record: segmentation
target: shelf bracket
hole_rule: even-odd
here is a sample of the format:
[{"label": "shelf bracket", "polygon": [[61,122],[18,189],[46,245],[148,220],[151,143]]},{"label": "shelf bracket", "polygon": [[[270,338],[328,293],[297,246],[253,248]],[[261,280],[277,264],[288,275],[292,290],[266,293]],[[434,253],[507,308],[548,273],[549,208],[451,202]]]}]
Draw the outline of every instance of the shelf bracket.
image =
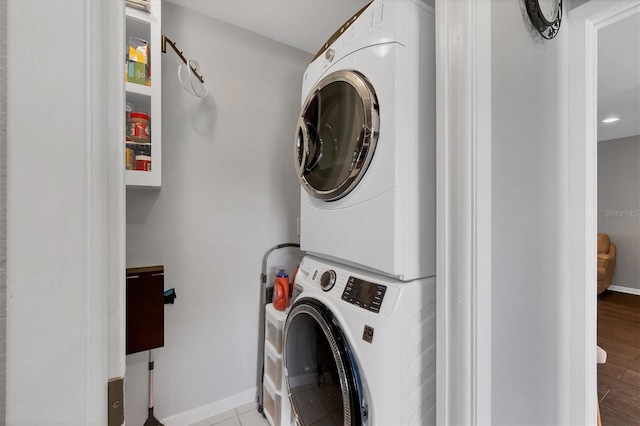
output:
[{"label": "shelf bracket", "polygon": [[161,42],[161,47],[162,53],[166,53],[167,50],[166,47],[168,43],[176,53],[181,59],[184,63],[188,65],[192,72],[198,79],[202,83],[204,83],[204,79],[188,62],[182,51],[179,50],[174,42],[164,35],[162,35]]}]

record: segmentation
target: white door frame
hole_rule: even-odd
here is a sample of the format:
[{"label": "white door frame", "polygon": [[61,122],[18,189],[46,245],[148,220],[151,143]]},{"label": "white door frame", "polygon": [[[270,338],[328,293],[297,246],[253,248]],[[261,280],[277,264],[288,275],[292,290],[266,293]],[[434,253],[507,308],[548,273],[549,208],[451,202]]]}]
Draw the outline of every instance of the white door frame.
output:
[{"label": "white door frame", "polygon": [[[2,91],[14,85],[14,92],[8,91],[7,145],[14,150],[7,167],[8,181],[14,180],[14,195],[0,201],[14,219],[11,238],[7,238],[7,284],[7,289],[18,293],[7,307],[7,392],[6,415],[0,416],[0,423],[45,424],[62,419],[74,424],[101,425],[107,422],[107,383],[109,378],[123,376],[125,371],[124,336],[125,224],[124,149],[124,98],[123,63],[124,1],[46,2],[0,1],[2,9],[7,9],[8,25],[0,28],[9,47],[7,63],[20,64],[23,59],[18,48],[21,33],[32,32],[26,45],[38,45],[36,66],[7,67],[9,83],[2,81]],[[20,145],[27,145],[33,150],[56,143],[60,153],[77,151],[61,160],[53,161],[44,154],[31,159],[31,168],[49,171],[47,185],[18,172],[24,169],[16,154]],[[47,131],[47,138],[30,139],[23,134],[32,113],[22,99],[44,103],[58,106],[49,117],[40,117],[31,124]],[[29,322],[33,311],[46,314],[47,325],[60,333],[42,339],[41,327],[34,321]],[[57,226],[63,228],[41,237],[35,231],[30,233],[22,212],[35,219],[40,229]],[[47,261],[42,264],[32,263],[32,256],[23,248],[39,237],[39,257]],[[52,198],[50,188],[58,181],[60,193],[72,193],[73,197],[62,198],[69,203],[45,203]],[[78,18],[59,36],[60,24],[55,18],[67,14]],[[75,85],[66,99],[60,99],[60,87],[68,87],[71,80]],[[35,344],[44,346],[41,353],[20,351]],[[71,115],[63,109],[70,103],[82,113]],[[42,365],[23,367],[28,361],[44,357]],[[55,218],[66,218],[47,222],[53,209],[63,210]],[[78,59],[75,68],[70,66],[70,48]],[[69,188],[62,185],[77,176],[77,186]],[[77,38],[72,48],[67,44],[69,33]],[[38,53],[48,49],[55,54],[37,57]],[[66,232],[70,235],[68,243],[58,236]],[[20,196],[15,188],[31,191]],[[61,58],[55,57],[58,52],[67,52]],[[33,296],[54,294],[49,298]],[[0,119],[6,112],[3,104]],[[47,15],[54,9],[57,15]]]},{"label": "white door frame", "polygon": [[491,2],[486,0],[470,0],[464,1],[436,0],[436,36],[437,170],[437,369],[437,424],[491,424],[491,155]]},{"label": "white door frame", "polygon": [[571,360],[567,378],[569,385],[570,424],[596,424],[597,378],[596,357],[597,323],[596,249],[597,222],[597,32],[601,28],[640,11],[640,0],[628,1],[593,0],[570,11],[569,15],[570,33],[569,83],[570,175],[570,280],[569,293],[572,303],[569,309],[569,337],[568,348]]},{"label": "white door frame", "polygon": [[117,143],[125,132],[125,125],[122,118],[125,113],[125,96],[124,79],[122,73],[121,60],[125,55],[124,41],[125,27],[125,7],[123,1],[113,1],[107,6],[106,45],[105,62],[109,68],[106,73],[107,95],[107,174],[107,203],[109,212],[107,216],[109,233],[108,238],[108,314],[108,378],[124,377],[126,366],[125,352],[126,348],[125,287],[126,265],[126,193],[124,156],[126,146],[122,143]]},{"label": "white door frame", "polygon": [[[491,424],[491,111],[491,5],[487,0],[471,0],[463,2],[436,0],[437,109],[438,219],[437,319],[438,323],[437,358],[437,424]],[[570,245],[569,286],[564,288],[572,301],[566,312],[568,342],[561,350],[566,351],[571,361],[559,382],[565,384],[565,395],[569,404],[567,415],[570,424],[596,424],[596,378],[596,186],[597,30],[638,10],[640,1],[593,0],[569,12],[569,50],[570,206]]]}]

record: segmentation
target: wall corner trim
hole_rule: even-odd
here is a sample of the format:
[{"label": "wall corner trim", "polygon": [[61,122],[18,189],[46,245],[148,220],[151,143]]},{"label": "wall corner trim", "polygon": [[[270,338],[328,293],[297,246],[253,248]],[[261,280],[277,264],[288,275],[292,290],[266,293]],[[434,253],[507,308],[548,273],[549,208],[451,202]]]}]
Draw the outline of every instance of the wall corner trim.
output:
[{"label": "wall corner trim", "polygon": [[437,424],[491,424],[491,346],[491,255],[491,59],[491,2],[479,0],[459,2],[436,0],[436,100],[438,113],[437,122],[437,253],[437,364]]}]

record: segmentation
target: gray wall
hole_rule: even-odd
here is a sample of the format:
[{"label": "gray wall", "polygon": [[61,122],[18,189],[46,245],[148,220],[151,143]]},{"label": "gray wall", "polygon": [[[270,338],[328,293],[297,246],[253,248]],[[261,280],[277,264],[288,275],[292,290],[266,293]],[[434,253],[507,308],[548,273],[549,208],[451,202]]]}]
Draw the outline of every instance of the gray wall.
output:
[{"label": "gray wall", "polygon": [[598,142],[598,232],[608,233],[612,241],[617,247],[617,262],[612,284],[635,289],[640,289],[640,135],[618,139]]},{"label": "gray wall", "polygon": [[6,264],[6,157],[7,101],[6,97],[7,83],[7,51],[6,47],[7,32],[6,19],[7,5],[6,0],[0,0],[0,425],[4,424],[5,420],[6,382]]},{"label": "gray wall", "polygon": [[498,0],[491,2],[492,36],[492,290],[492,424],[563,424],[563,362],[558,344],[564,339],[561,317],[567,306],[559,289],[566,285],[568,277],[568,213],[569,209],[568,115],[568,26],[564,22],[559,35],[547,43],[531,35],[522,14],[520,1]]},{"label": "gray wall", "polygon": [[[235,397],[248,402],[254,400],[258,362],[259,284],[262,256],[269,247],[282,242],[297,242],[296,219],[299,214],[299,187],[292,164],[294,131],[300,103],[302,75],[311,55],[164,1],[162,30],[189,57],[200,62],[209,90],[208,98],[194,98],[182,88],[177,78],[178,58],[171,50],[162,56],[163,184],[161,190],[127,190],[127,262],[129,267],[158,264],[165,265],[165,288],[175,287],[178,295],[175,305],[165,307],[165,347],[155,351],[155,414],[160,419],[212,404],[222,407]],[[146,418],[146,353],[127,356],[127,425],[142,424]]]}]

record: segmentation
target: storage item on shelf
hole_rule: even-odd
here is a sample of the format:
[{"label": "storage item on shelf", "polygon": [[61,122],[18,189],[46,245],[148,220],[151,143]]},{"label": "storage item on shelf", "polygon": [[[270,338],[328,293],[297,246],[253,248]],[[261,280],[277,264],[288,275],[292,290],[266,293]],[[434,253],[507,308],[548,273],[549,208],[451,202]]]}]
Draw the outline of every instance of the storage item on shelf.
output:
[{"label": "storage item on shelf", "polygon": [[126,105],[125,112],[125,119],[126,129],[125,133],[127,137],[131,134],[131,111],[132,113],[134,107],[131,103],[127,103]]},{"label": "storage item on shelf", "polygon": [[128,65],[127,80],[125,81],[129,82],[142,85],[148,85],[148,76],[147,65],[140,63],[132,61],[127,61]]},{"label": "storage item on shelf", "polygon": [[125,161],[126,166],[126,170],[135,170],[135,150],[133,144],[127,144],[126,149],[125,147],[126,163]]},{"label": "storage item on shelf", "polygon": [[141,112],[130,112],[130,132],[129,136],[134,142],[151,143],[150,134],[150,118],[148,114]]},{"label": "storage item on shelf", "polygon": [[130,36],[129,39],[129,43],[128,56],[130,61],[138,62],[139,63],[148,64],[149,46],[149,42],[141,38]]},{"label": "storage item on shelf", "polygon": [[136,84],[149,85],[150,83],[149,43],[147,40],[137,37],[129,36],[127,56],[127,81]]},{"label": "storage item on shelf", "polygon": [[151,158],[150,156],[142,155],[137,155],[135,158],[135,170],[142,171],[151,171]]}]

